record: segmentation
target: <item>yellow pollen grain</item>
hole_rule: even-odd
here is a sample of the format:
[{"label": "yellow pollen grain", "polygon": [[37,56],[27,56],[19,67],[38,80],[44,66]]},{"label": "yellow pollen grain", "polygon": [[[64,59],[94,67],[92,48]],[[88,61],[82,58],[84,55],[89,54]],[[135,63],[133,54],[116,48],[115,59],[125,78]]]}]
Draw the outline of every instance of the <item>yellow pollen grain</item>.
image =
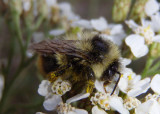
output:
[{"label": "yellow pollen grain", "polygon": [[104,100],[100,100],[100,104],[103,104],[104,102]]},{"label": "yellow pollen grain", "polygon": [[144,32],[147,32],[150,28],[150,26],[146,26],[148,27],[144,28]]},{"label": "yellow pollen grain", "polygon": [[131,75],[129,75],[128,78],[128,80],[132,80],[133,79]]},{"label": "yellow pollen grain", "polygon": [[125,75],[121,74],[121,78]]},{"label": "yellow pollen grain", "polygon": [[110,104],[105,104],[105,107],[108,107],[109,105]]}]

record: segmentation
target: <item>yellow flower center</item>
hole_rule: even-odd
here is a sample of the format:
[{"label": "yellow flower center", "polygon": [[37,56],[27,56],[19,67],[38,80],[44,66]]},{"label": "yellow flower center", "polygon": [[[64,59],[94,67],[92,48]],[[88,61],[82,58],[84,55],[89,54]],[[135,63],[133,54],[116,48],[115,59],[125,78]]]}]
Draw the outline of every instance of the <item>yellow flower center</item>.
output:
[{"label": "yellow flower center", "polygon": [[133,80],[132,76],[130,74],[128,77],[128,80]]}]

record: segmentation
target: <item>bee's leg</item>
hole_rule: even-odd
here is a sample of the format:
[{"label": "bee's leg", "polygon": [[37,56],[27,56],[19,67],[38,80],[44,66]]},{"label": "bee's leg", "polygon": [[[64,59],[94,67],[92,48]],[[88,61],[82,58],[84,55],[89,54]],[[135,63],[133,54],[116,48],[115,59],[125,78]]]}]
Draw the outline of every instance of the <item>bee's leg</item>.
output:
[{"label": "bee's leg", "polygon": [[64,66],[63,66],[59,68],[55,71],[51,72],[48,74],[47,75],[48,79],[49,77],[49,81],[54,82],[56,80],[57,80],[58,77],[64,74],[67,69],[71,67],[71,65],[69,64]]},{"label": "bee's leg", "polygon": [[86,90],[87,93],[92,93],[94,87],[95,77],[93,70],[89,67],[86,69],[88,71],[86,75],[87,75],[87,79]]}]

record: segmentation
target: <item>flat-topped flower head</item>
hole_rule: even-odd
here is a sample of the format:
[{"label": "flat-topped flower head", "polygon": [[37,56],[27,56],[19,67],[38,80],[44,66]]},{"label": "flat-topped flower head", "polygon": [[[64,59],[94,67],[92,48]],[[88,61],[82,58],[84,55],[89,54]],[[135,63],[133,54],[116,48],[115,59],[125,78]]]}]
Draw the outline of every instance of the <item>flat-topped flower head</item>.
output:
[{"label": "flat-topped flower head", "polygon": [[66,80],[62,81],[63,80],[60,79],[56,80],[53,84],[51,88],[53,93],[59,95],[64,95],[66,92],[71,90],[71,84],[67,81]]},{"label": "flat-topped flower head", "polygon": [[125,93],[129,96],[135,97],[141,94],[146,92],[150,87],[150,78],[146,78],[142,80],[141,81],[141,77],[140,75],[136,75],[133,71],[129,70],[126,72],[124,72],[120,80],[118,85],[121,91]]},{"label": "flat-topped flower head", "polygon": [[122,40],[124,39],[126,35],[123,29],[123,28],[122,24],[109,24],[105,18],[103,17],[99,17],[101,18],[88,20],[82,19],[81,19],[72,23],[72,26],[75,27],[80,27],[80,28],[92,30],[98,32],[102,34],[100,34],[103,38],[108,39],[115,43],[115,44],[120,45],[122,44]]},{"label": "flat-topped flower head", "polygon": [[88,112],[87,111],[82,109],[78,109],[74,107],[73,107],[69,104],[61,102],[59,106],[57,106],[56,112],[57,110],[58,114],[88,114]]},{"label": "flat-topped flower head", "polygon": [[130,48],[132,52],[135,57],[140,57],[145,56],[148,52],[149,50],[147,45],[152,44],[154,42],[160,42],[160,35],[156,35],[152,28],[151,29],[151,25],[150,25],[143,20],[142,21],[142,25],[140,25],[136,24],[133,20],[128,20],[130,21],[126,21],[126,25],[127,24],[129,28],[131,28],[134,33],[135,34],[132,34],[126,37],[125,42]]},{"label": "flat-topped flower head", "polygon": [[59,103],[63,101],[62,100],[61,96],[65,94],[65,93],[71,89],[71,84],[67,81],[66,80],[64,81],[59,78],[59,80],[58,78],[55,82],[51,83],[51,82],[47,80],[43,80],[39,86],[38,91],[39,94],[45,97],[45,101],[44,101],[43,105],[45,109],[50,111],[55,109],[57,106],[57,105],[61,104]]},{"label": "flat-topped flower head", "polygon": [[109,100],[110,94],[109,93],[107,94],[99,92],[95,93],[95,94],[92,98],[91,96],[91,101],[93,105],[95,105],[99,106],[104,109],[106,110],[110,110],[111,107],[109,105]]},{"label": "flat-topped flower head", "polygon": [[[92,96],[90,100],[94,106],[92,109],[92,112],[96,112],[96,111],[104,113],[104,110],[106,110],[106,111],[111,109],[114,110],[118,111],[119,113],[128,114],[129,114],[128,110],[123,106],[123,102],[122,98],[117,96],[116,94],[112,95],[109,94],[111,93],[106,93],[98,92],[93,96]],[[96,108],[98,107],[101,109]]]},{"label": "flat-topped flower head", "polygon": [[124,101],[124,106],[126,109],[131,110],[135,108],[142,103],[136,98],[132,97],[130,97],[128,96]]}]

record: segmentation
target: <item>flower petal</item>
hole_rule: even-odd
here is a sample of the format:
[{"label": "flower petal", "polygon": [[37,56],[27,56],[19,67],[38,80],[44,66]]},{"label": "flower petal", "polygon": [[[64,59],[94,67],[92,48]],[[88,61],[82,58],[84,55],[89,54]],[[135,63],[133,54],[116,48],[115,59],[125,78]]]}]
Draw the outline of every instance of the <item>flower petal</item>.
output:
[{"label": "flower petal", "polygon": [[99,19],[93,19],[91,20],[91,24],[95,30],[96,29],[98,31],[102,31],[106,29],[107,27],[107,22],[104,17],[100,17]]},{"label": "flower petal", "polygon": [[49,7],[57,5],[57,0],[46,0],[46,2]]},{"label": "flower petal", "polygon": [[135,109],[135,113],[138,114],[159,114],[160,112],[160,105],[157,103],[158,102],[153,99],[152,99],[150,100],[149,100],[141,104]]},{"label": "flower petal", "polygon": [[37,43],[43,40],[44,40],[45,36],[44,33],[40,32],[34,32],[33,35],[33,39],[35,43]]},{"label": "flower petal", "polygon": [[75,109],[76,114],[87,114],[89,113],[85,110],[81,109]]},{"label": "flower petal", "polygon": [[25,12],[26,10],[26,12],[30,10],[31,6],[31,1],[29,0],[27,1],[23,1],[23,8]]},{"label": "flower petal", "polygon": [[128,86],[128,80],[127,79],[122,77],[119,82],[118,85],[119,88],[122,92],[127,93],[126,91]]},{"label": "flower petal", "polygon": [[57,105],[61,104],[59,103],[63,101],[62,100],[61,96],[57,95],[53,95],[51,96],[44,101],[43,105],[45,109],[49,111],[54,110],[57,106]]},{"label": "flower petal", "polygon": [[101,109],[96,106],[95,105],[92,109],[92,114],[108,114],[102,109]]},{"label": "flower petal", "polygon": [[151,84],[151,89],[156,93],[160,94],[160,74],[156,74],[152,79]]},{"label": "flower petal", "polygon": [[130,27],[133,31],[138,27],[138,23],[137,25],[133,20],[129,20],[124,22],[128,25],[129,29]]},{"label": "flower petal", "polygon": [[120,60],[123,66],[126,66],[130,64],[131,63],[131,59],[123,58],[121,56]]},{"label": "flower petal", "polygon": [[49,93],[48,88],[50,84],[51,83],[47,80],[43,80],[39,86],[38,91],[38,92],[41,96],[45,96]]},{"label": "flower petal", "polygon": [[140,57],[145,56],[148,52],[148,48],[145,44],[144,38],[142,36],[134,34],[130,35],[125,39],[126,44],[131,48],[131,50],[135,57]]},{"label": "flower petal", "polygon": [[159,42],[160,44],[160,35],[157,35],[153,37],[153,41],[155,42]]},{"label": "flower petal", "polygon": [[105,93],[105,91],[103,85],[104,81],[102,81],[96,80],[95,83],[95,88],[100,92]]},{"label": "flower petal", "polygon": [[111,107],[113,109],[119,112],[120,113],[125,114],[129,114],[129,111],[128,110],[124,108],[123,103],[123,101],[121,97],[113,96],[111,96],[109,100],[109,104]]},{"label": "flower petal", "polygon": [[81,20],[73,22],[71,25],[74,27],[78,27],[76,26],[88,29],[92,29],[92,27],[90,21],[82,19]]},{"label": "flower petal", "polygon": [[49,31],[49,34],[54,36],[58,36],[64,34],[66,31],[63,29],[56,29]]},{"label": "flower petal", "polygon": [[145,6],[145,13],[149,16],[153,15],[154,13],[158,12],[159,8],[159,3],[155,0],[148,0],[148,1]]},{"label": "flower petal", "polygon": [[90,93],[81,93],[79,94],[78,94],[70,98],[65,102],[68,103],[69,103],[69,104],[76,101],[86,98],[90,96]]},{"label": "flower petal", "polygon": [[113,25],[113,27],[111,29],[110,34],[113,35],[124,33],[124,32],[122,24],[115,24],[117,25]]},{"label": "flower petal", "polygon": [[129,92],[128,90],[128,96],[135,97],[141,94],[146,92],[150,87],[150,78],[146,78],[140,81],[136,84],[134,85],[133,90],[132,88]]},{"label": "flower petal", "polygon": [[160,14],[159,13],[155,13],[157,14],[151,16],[151,23],[150,21],[151,25],[151,26],[154,31],[155,32],[159,32],[160,30]]}]

